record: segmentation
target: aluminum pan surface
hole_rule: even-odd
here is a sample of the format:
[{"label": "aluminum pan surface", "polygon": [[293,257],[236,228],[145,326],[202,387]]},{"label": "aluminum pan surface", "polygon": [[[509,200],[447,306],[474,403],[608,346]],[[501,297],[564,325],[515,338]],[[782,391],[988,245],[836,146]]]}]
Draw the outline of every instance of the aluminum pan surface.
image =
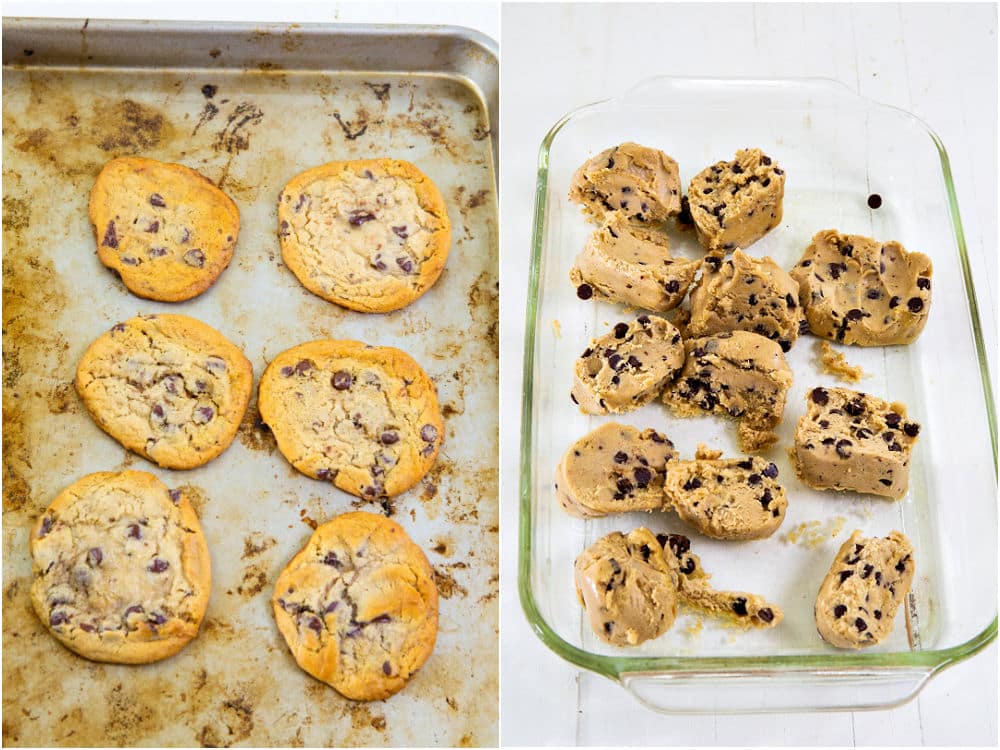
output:
[{"label": "aluminum pan surface", "polygon": [[[462,74],[400,74],[226,67],[224,51],[208,69],[35,68],[27,58],[4,69],[4,403],[3,740],[6,745],[489,745],[497,742],[497,245],[496,196],[487,110],[480,92]],[[269,603],[271,582],[313,531],[309,526],[354,507],[380,510],[293,471],[258,424],[254,402],[230,450],[207,466],[187,472],[163,471],[124,450],[93,424],[71,386],[75,364],[90,341],[118,321],[139,313],[168,311],[192,315],[216,327],[245,351],[258,379],[268,360],[286,347],[323,336],[399,346],[414,356],[436,381],[446,421],[446,444],[426,481],[393,501],[394,515],[429,555],[442,597],[439,638],[432,658],[401,693],[386,701],[354,704],[298,669],[274,625]],[[89,663],[56,644],[30,611],[27,527],[62,488],[85,473],[128,467],[152,471],[171,486],[191,486],[212,553],[214,587],[201,635],[176,657],[154,665],[133,667]],[[327,160],[383,155],[412,160],[441,187],[453,225],[452,252],[438,285],[409,308],[387,315],[368,316],[341,309],[306,292],[283,265],[275,234],[277,194],[292,175]],[[87,193],[101,165],[114,156],[135,153],[186,163],[220,184],[241,208],[242,227],[233,262],[214,287],[193,301],[172,306],[134,298],[98,263],[86,211]],[[205,83],[218,87],[211,100],[201,92]]]}]

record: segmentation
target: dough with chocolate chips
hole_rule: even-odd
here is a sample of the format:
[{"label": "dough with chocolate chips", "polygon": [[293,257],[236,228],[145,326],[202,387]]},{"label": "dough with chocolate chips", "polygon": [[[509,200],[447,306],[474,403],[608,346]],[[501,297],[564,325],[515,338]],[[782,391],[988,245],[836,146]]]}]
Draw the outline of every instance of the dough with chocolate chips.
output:
[{"label": "dough with chocolate chips", "polygon": [[737,248],[730,259],[724,260],[717,256],[706,256],[702,266],[702,274],[690,297],[691,313],[685,330],[689,337],[709,335],[738,330],[756,333],[778,342],[783,352],[788,352],[797,339],[802,318],[799,302],[798,283],[769,257],[752,258]]},{"label": "dough with chocolate chips", "polygon": [[824,640],[836,647],[857,649],[878,644],[892,632],[897,611],[909,592],[915,569],[911,543],[901,532],[893,531],[885,538],[865,538],[857,529],[838,552],[819,590],[815,604],[815,616],[818,632]]},{"label": "dough with chocolate chips", "polygon": [[921,253],[909,252],[898,242],[881,243],[865,236],[841,234],[835,230],[823,230],[816,234],[790,275],[799,282],[800,299],[811,334],[841,343],[868,346],[904,345],[914,342],[923,330],[930,310],[932,264],[930,258]]},{"label": "dough with chocolate chips", "polygon": [[908,419],[905,404],[887,402],[877,397],[845,388],[816,387],[806,394],[807,413],[800,419],[795,432],[794,457],[798,473],[803,482],[816,489],[849,490],[900,499],[907,493],[911,452],[920,430],[919,423]]},{"label": "dough with chocolate chips", "polygon": [[681,416],[695,416],[706,413],[723,414],[738,420],[737,435],[741,450],[753,452],[772,444],[778,438],[772,431],[781,422],[788,389],[792,382],[792,374],[779,344],[755,333],[736,331],[684,341],[687,358],[679,376],[663,393],[663,401]]},{"label": "dough with chocolate chips", "polygon": [[309,291],[329,301],[359,312],[389,312],[406,306],[424,294],[436,282],[445,265],[451,241],[450,223],[443,198],[434,183],[410,162],[385,158],[330,162],[297,175],[282,190],[278,204],[278,233],[284,262]]},{"label": "dough with chocolate chips", "polygon": [[556,496],[564,510],[577,517],[591,518],[622,512],[661,510],[663,506],[663,482],[668,463],[679,456],[671,441],[653,429],[640,430],[631,426],[610,422],[602,425],[571,445],[557,467],[555,481]]},{"label": "dough with chocolate chips", "polygon": [[692,179],[687,194],[690,213],[694,223],[699,241],[711,254],[723,254],[737,248],[747,248],[781,222],[785,173],[773,160],[757,148],[738,150],[734,161],[721,161],[703,170]]},{"label": "dough with chocolate chips", "polygon": [[593,340],[575,364],[571,398],[583,412],[590,414],[620,413],[636,409],[653,400],[684,364],[684,344],[678,331],[671,323],[661,317],[644,315],[629,323],[620,322],[608,333]]},{"label": "dough with chocolate chips", "polygon": [[279,450],[296,469],[311,477],[330,482],[346,492],[372,500],[400,494],[418,482],[431,469],[443,441],[444,430],[434,383],[411,357],[397,348],[372,346],[349,340],[320,340],[298,345],[276,355],[261,377],[259,388],[259,407],[262,419],[274,433]]},{"label": "dough with chocolate chips", "polygon": [[361,512],[343,513],[318,527],[304,547],[295,555],[276,580],[271,602],[277,626],[301,669],[331,686],[347,698],[366,701],[384,699],[401,690],[427,660],[434,649],[438,623],[438,596],[432,569],[422,550],[411,540],[399,524],[383,516]]},{"label": "dough with chocolate chips", "polygon": [[615,646],[635,646],[661,635],[671,627],[677,614],[677,572],[667,562],[661,545],[648,529],[638,528],[627,534],[612,532],[587,549],[575,560],[574,577],[578,596],[585,609],[594,633],[603,641]]},{"label": "dough with chocolate chips", "polygon": [[96,424],[125,447],[164,468],[187,469],[203,465],[223,452],[232,442],[247,407],[252,386],[252,366],[240,350],[215,329],[193,318],[172,313],[136,317],[117,325],[91,343],[78,364],[75,380],[76,389]]},{"label": "dough with chocolate chips", "polygon": [[174,655],[197,636],[207,606],[211,585],[211,569],[208,549],[198,518],[184,492],[169,489],[153,475],[139,471],[90,473],[63,490],[35,522],[29,538],[34,574],[31,590],[31,601],[38,618],[61,643],[79,655],[95,661],[129,664],[151,663]]},{"label": "dough with chocolate chips", "polygon": [[627,142],[603,151],[583,164],[572,177],[569,194],[570,200],[580,204],[589,220],[602,224],[609,212],[621,211],[630,221],[644,223],[661,222],[680,212],[680,183],[677,162],[662,151]]},{"label": "dough with chocolate chips", "polygon": [[692,282],[700,264],[696,261],[670,256],[668,239],[665,234],[629,223],[620,211],[610,215],[601,228],[593,232],[570,272],[571,281],[578,289],[584,284],[588,285],[596,299],[622,303],[628,306],[657,311],[668,311],[681,304]]}]

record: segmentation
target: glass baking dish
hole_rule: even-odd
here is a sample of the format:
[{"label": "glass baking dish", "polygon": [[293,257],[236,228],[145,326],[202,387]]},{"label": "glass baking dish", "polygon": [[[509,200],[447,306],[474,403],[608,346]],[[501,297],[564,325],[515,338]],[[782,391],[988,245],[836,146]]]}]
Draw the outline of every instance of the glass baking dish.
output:
[{"label": "glass baking dish", "polygon": [[[645,81],[618,98],[581,107],[560,120],[543,139],[539,156],[525,344],[520,501],[519,591],[524,612],[542,642],[568,661],[618,681],[648,707],[675,712],[861,709],[890,706],[911,699],[934,673],[984,648],[997,634],[996,424],[979,317],[947,154],[938,137],[914,115],[861,97],[834,81],[689,79],[662,77]],[[660,148],[678,160],[684,187],[696,172],[746,146],[757,146],[778,160],[787,173],[782,224],[747,250],[754,256],[769,255],[789,270],[817,230],[828,228],[898,241],[933,258],[933,308],[920,340],[907,347],[841,349],[868,374],[855,388],[905,403],[923,428],[912,459],[910,491],[902,502],[808,489],[796,478],[786,453],[810,387],[841,384],[818,368],[815,337],[802,337],[787,357],[795,375],[777,445],[765,454],[778,465],[790,499],[784,526],[768,540],[740,543],[714,541],[695,534],[672,513],[634,514],[583,521],[564,514],[553,496],[553,471],[568,445],[604,421],[615,420],[666,432],[684,457],[692,457],[699,441],[737,455],[734,426],[717,418],[679,419],[657,402],[625,415],[597,417],[581,414],[569,399],[573,361],[593,337],[638,314],[615,304],[578,300],[567,274],[592,228],[566,196],[573,171],[591,155],[625,140]],[[586,546],[611,531],[639,527],[687,534],[716,587],[757,592],[782,606],[786,619],[773,630],[746,631],[684,611],[669,632],[636,648],[619,649],[603,644],[592,634],[575,595],[572,561]],[[900,529],[913,541],[917,567],[912,591],[890,637],[879,646],[854,653],[825,645],[816,632],[813,611],[815,595],[837,549],[856,527],[873,536]],[[703,257],[693,233],[671,230],[672,252],[690,257]],[[866,199],[875,192],[884,200],[879,210],[869,209]]]}]

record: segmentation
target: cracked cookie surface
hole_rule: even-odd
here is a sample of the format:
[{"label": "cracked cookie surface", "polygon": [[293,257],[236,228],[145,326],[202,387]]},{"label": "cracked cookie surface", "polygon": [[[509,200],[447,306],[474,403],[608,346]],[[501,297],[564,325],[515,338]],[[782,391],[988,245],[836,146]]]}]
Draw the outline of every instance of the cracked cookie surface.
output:
[{"label": "cracked cookie surface", "polygon": [[600,539],[577,557],[574,567],[574,578],[578,596],[585,609],[595,635],[603,641],[616,646],[634,646],[660,636],[673,625],[678,605],[676,571],[667,562],[663,549],[649,530],[640,527],[627,534],[614,532]]},{"label": "cracked cookie surface", "polygon": [[679,455],[670,440],[653,429],[640,430],[631,426],[611,422],[600,426],[570,446],[557,467],[555,482],[556,496],[564,510],[577,517],[590,518],[625,512],[661,510],[663,505],[663,482],[668,463]]},{"label": "cracked cookie surface", "polygon": [[755,333],[735,331],[684,341],[686,357],[683,368],[677,378],[663,393],[663,401],[681,416],[696,416],[707,413],[717,413],[737,420],[737,436],[741,450],[752,452],[763,448],[778,440],[773,430],[781,421],[788,391],[792,383],[792,374],[779,344]]},{"label": "cracked cookie surface", "polygon": [[931,278],[933,270],[930,258],[919,252],[909,252],[898,242],[881,243],[865,236],[842,234],[834,230],[822,230],[815,235],[791,274],[799,283],[800,299],[811,334],[841,343],[866,346],[904,345],[915,341],[925,326],[931,303]]},{"label": "cracked cookie surface", "polygon": [[36,614],[53,636],[74,652],[95,661],[135,664],[153,662],[174,655],[197,635],[209,599],[211,572],[208,549],[197,516],[182,490],[170,490],[152,474],[133,470],[118,473],[104,472],[87,475],[63,490],[35,523],[29,538],[34,574],[30,597]]},{"label": "cracked cookie surface", "polygon": [[892,632],[897,611],[909,592],[915,570],[912,545],[902,533],[894,530],[885,538],[866,538],[857,529],[840,549],[820,587],[815,604],[815,616],[818,632],[825,641],[839,648],[859,648],[876,645]]},{"label": "cracked cookie surface", "polygon": [[720,458],[716,451],[706,452],[702,445],[694,461],[675,461],[670,465],[664,485],[665,507],[672,507],[682,519],[703,534],[716,539],[735,540],[761,539],[772,535],[784,520],[787,504],[786,490],[777,482],[778,470],[776,465],[760,457]]},{"label": "cracked cookie surface", "polygon": [[784,352],[788,352],[797,339],[802,315],[799,306],[799,284],[769,257],[752,258],[738,249],[726,261],[717,256],[706,256],[702,268],[702,276],[690,295],[691,314],[686,326],[687,336],[703,336],[738,330],[756,333],[777,342]]},{"label": "cracked cookie surface", "polygon": [[377,347],[350,340],[321,340],[298,345],[277,355],[262,375],[259,387],[259,408],[263,420],[273,432],[280,451],[298,471],[316,479],[329,481],[342,490],[369,500],[396,495],[412,487],[431,469],[443,441],[444,429],[434,384],[417,363],[405,352],[391,347]]},{"label": "cracked cookie surface", "polygon": [[711,254],[722,254],[736,248],[745,249],[781,222],[785,175],[783,170],[768,156],[757,148],[737,150],[736,158],[729,162],[721,161],[703,170],[692,179],[687,195],[690,212],[699,241]]},{"label": "cracked cookie surface", "polygon": [[390,158],[331,162],[296,175],[283,189],[278,202],[279,237],[284,262],[309,291],[338,305],[362,312],[388,312],[402,308],[420,297],[438,280],[447,259],[451,240],[451,227],[443,198],[434,183],[411,163]]},{"label": "cracked cookie surface", "polygon": [[436,639],[438,619],[438,594],[427,558],[399,524],[382,516],[360,512],[343,514],[318,527],[304,547],[297,553],[275,582],[272,604],[277,625],[300,668],[353,700],[379,700],[398,692],[431,655]]},{"label": "cracked cookie surface", "polygon": [[233,440],[246,409],[252,386],[252,366],[240,350],[219,332],[200,321],[182,315],[162,314],[137,317],[118,324],[94,341],[84,353],[77,368],[75,382],[78,393],[96,423],[122,445],[164,468],[187,469],[205,464],[223,452]]},{"label": "cracked cookie surface", "polygon": [[642,223],[661,222],[680,212],[680,183],[677,162],[662,151],[630,142],[626,142],[601,152],[583,164],[572,177],[569,193],[570,200],[580,204],[589,219],[601,224],[609,212],[621,211],[629,220]]},{"label": "cracked cookie surface", "polygon": [[137,157],[124,157],[110,161],[101,171],[90,193],[89,214],[101,263],[115,271],[133,294],[149,299],[173,302],[191,299],[209,288],[226,268],[232,257],[240,226],[239,211],[231,199],[204,176],[186,166]]},{"label": "cracked cookie surface", "polygon": [[601,228],[592,233],[570,272],[570,278],[581,297],[588,297],[586,286],[595,298],[655,311],[668,311],[681,304],[700,266],[699,262],[670,255],[668,238],[665,234],[629,223],[620,211],[609,216]]},{"label": "cracked cookie surface", "polygon": [[571,399],[587,414],[620,413],[637,409],[655,398],[667,382],[672,379],[684,363],[684,344],[678,331],[670,322],[661,317],[644,315],[629,323],[619,322],[609,332],[593,340],[575,363]]},{"label": "cracked cookie surface", "polygon": [[807,413],[801,417],[795,432],[794,455],[797,471],[802,481],[815,489],[850,490],[898,499],[907,493],[911,453],[921,426],[907,417],[906,405],[896,402],[890,403],[875,396],[845,388],[817,387],[806,393]]}]

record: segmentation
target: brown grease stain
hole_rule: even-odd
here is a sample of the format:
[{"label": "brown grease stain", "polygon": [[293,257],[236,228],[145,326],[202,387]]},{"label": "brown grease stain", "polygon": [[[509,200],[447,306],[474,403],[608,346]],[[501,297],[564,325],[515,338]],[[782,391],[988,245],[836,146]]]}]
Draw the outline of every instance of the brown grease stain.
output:
[{"label": "brown grease stain", "polygon": [[238,437],[242,445],[251,451],[262,452],[270,454],[274,453],[277,449],[276,439],[268,426],[263,422],[255,398],[254,402],[250,405],[245,413],[237,432]]},{"label": "brown grease stain", "polygon": [[467,589],[456,581],[453,571],[469,568],[465,562],[457,562],[452,564],[437,566],[433,566],[434,579],[436,586],[441,597],[445,599],[450,599],[456,594],[465,597],[468,593]]}]

